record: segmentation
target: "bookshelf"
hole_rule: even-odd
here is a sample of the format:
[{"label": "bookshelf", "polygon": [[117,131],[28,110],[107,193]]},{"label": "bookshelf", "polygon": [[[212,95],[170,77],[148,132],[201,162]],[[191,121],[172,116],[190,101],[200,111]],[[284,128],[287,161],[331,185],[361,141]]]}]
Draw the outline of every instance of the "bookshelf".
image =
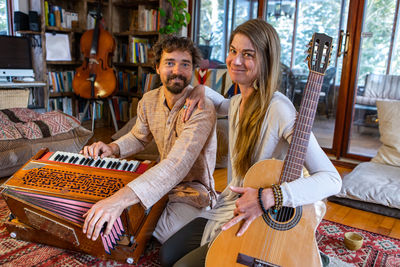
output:
[{"label": "bookshelf", "polygon": [[[112,32],[117,43],[116,51],[113,60],[117,72],[118,84],[118,90],[116,94],[118,104],[121,108],[119,113],[124,115],[119,117],[124,121],[128,119],[136,113],[135,109],[137,101],[144,93],[158,85],[157,80],[153,66],[153,56],[151,52],[151,47],[160,37],[158,30],[161,23],[158,10],[164,3],[160,0],[138,1],[125,1],[117,0],[112,2]],[[129,110],[124,109],[128,106]]]},{"label": "bookshelf", "polygon": [[[94,27],[94,21],[89,13],[96,11],[98,0],[73,0],[69,1],[57,0],[40,0],[40,8],[39,12],[41,20],[40,31],[19,31],[21,35],[29,36],[41,45],[32,48],[35,76],[35,80],[44,81],[43,100],[46,110],[57,108],[74,116],[79,116],[86,100],[80,99],[74,94],[70,81],[76,68],[82,65],[84,59],[80,51],[80,39],[85,31]],[[104,28],[113,35],[116,42],[116,48],[113,55],[112,63],[116,73],[118,89],[112,102],[120,109],[125,109],[142,97],[143,93],[156,84],[154,76],[155,71],[152,62],[152,56],[149,52],[151,47],[159,38],[158,28],[161,23],[157,9],[164,6],[166,1],[158,0],[140,0],[136,1],[126,0],[103,0],[101,8]],[[51,46],[46,37],[50,35],[66,35],[68,40],[67,45],[70,51],[71,59],[49,60],[48,55]],[[127,120],[135,113],[128,107],[129,111],[126,115],[121,115],[124,111],[117,112],[121,120]],[[96,109],[102,111],[103,106]],[[67,106],[69,110],[64,110]]]}]

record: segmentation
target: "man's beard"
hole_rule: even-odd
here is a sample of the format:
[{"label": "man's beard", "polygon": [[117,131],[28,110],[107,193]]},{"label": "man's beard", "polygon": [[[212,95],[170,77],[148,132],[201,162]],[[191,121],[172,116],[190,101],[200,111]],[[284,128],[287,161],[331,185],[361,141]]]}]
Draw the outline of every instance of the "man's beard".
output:
[{"label": "man's beard", "polygon": [[[187,87],[189,83],[187,79],[183,75],[179,75],[173,74],[167,77],[167,82],[166,87],[168,91],[174,94],[179,94]],[[175,79],[177,78],[183,81],[183,85],[182,85],[179,83],[174,83],[171,85],[168,83],[172,80]]]}]

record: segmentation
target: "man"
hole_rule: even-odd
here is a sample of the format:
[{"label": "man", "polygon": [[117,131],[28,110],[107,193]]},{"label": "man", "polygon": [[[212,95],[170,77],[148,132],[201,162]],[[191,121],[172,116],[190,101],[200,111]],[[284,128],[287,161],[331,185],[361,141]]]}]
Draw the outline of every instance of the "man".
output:
[{"label": "man", "polygon": [[216,199],[216,194],[212,175],[215,167],[216,143],[215,125],[216,119],[214,107],[210,101],[205,104],[203,109],[196,109],[188,121],[182,122],[186,107],[185,100],[193,88],[189,85],[194,67],[200,59],[199,51],[194,46],[191,40],[183,37],[168,36],[154,45],[156,70],[159,75],[163,85],[159,88],[146,93],[138,104],[137,120],[135,125],[129,133],[114,142],[107,145],[102,142],[98,142],[84,148],[81,152],[87,156],[98,157],[114,156],[125,157],[141,151],[147,143],[154,139],[160,153],[160,162],[111,196],[95,204],[85,215],[83,230],[87,237],[96,240],[104,224],[107,223],[105,235],[110,233],[112,225],[126,207],[140,202],[147,210],[167,193],[169,198],[167,205],[159,220],[153,235],[162,243],[183,226],[194,218],[199,216],[203,210],[214,206]]}]

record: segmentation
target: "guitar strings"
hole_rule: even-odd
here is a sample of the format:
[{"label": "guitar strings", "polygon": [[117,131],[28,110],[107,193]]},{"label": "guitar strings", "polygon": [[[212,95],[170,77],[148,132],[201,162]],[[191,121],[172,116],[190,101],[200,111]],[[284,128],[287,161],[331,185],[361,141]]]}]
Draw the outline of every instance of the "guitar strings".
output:
[{"label": "guitar strings", "polygon": [[[310,131],[305,131],[309,117],[311,111],[312,114],[312,103],[313,98],[312,93],[315,91],[314,84],[316,78],[311,72],[307,85],[305,89],[305,94],[302,99],[300,111],[298,119],[296,122],[295,128],[292,136],[292,140],[291,144],[293,144],[292,152],[294,152],[288,155],[288,168],[285,169],[285,175],[281,177],[285,180],[291,181],[297,178],[299,166],[296,166],[296,162],[295,159],[302,157],[304,160],[304,154],[300,156],[297,154],[304,152],[305,149],[304,144],[299,144],[300,133],[307,133]],[[289,219],[289,209],[283,209],[285,210],[278,215],[278,221],[283,222]],[[278,246],[280,250],[279,252],[278,259],[280,259],[285,248]],[[288,234],[284,233],[283,236],[283,244],[286,244]],[[303,168],[301,165],[300,174]],[[303,138],[306,136],[302,136]],[[292,216],[296,214],[294,213]]]},{"label": "guitar strings", "polygon": [[[310,83],[305,93],[304,99],[305,99],[304,103],[305,111],[299,119],[299,127],[302,126],[302,129],[298,129],[305,133],[306,133],[306,141],[304,145],[299,144],[303,149],[303,162],[302,166],[304,165],[304,160],[308,145],[311,132],[312,124],[313,120],[316,110],[318,102],[319,94],[321,87],[323,79],[323,75],[314,75],[310,74]],[[288,219],[288,214],[289,213],[285,212],[284,219]],[[299,177],[288,177],[293,181]],[[288,235],[285,235],[284,238],[285,244]],[[305,127],[310,128],[305,130]],[[303,166],[301,170],[302,173]]]},{"label": "guitar strings", "polygon": [[[319,85],[323,85],[317,81],[323,79],[323,74],[321,77],[310,75],[310,82],[308,88],[306,88],[305,93],[304,99],[309,101],[308,102],[304,101],[305,103],[301,105],[307,109],[300,112],[304,116],[299,116],[299,122],[295,122],[300,126],[296,126],[298,131],[304,130],[304,126],[308,122],[310,124],[310,118],[312,122],[315,113],[316,105],[318,104],[318,100],[320,88],[318,89]],[[281,258],[283,251],[279,245],[275,246],[273,250],[268,253],[269,249],[268,248],[273,244],[270,241],[268,246],[263,245],[265,248],[263,253],[264,255],[263,260],[267,261],[268,254],[272,254],[270,258],[273,263],[276,257]],[[290,161],[288,161],[288,166],[284,170],[281,183],[286,180],[290,181],[298,178],[291,177],[290,169],[296,169],[294,166],[293,159]],[[282,221],[282,219],[288,219],[289,213],[289,209],[285,209],[285,210],[277,215],[277,222]],[[277,240],[281,239],[278,231],[274,231],[273,234],[274,236],[278,236]],[[307,139],[308,141],[311,131],[311,130],[307,130]],[[286,242],[287,234],[283,235],[284,239],[284,243]],[[267,237],[268,237],[270,231],[269,226],[267,232]],[[266,238],[264,243],[267,243],[270,239]],[[295,141],[293,145],[298,145]],[[298,128],[303,125],[302,129]],[[276,237],[272,237],[273,241]],[[288,156],[294,156],[289,154]],[[304,120],[307,121],[305,124]],[[294,131],[294,135],[296,134]],[[303,148],[307,148],[303,146]],[[293,141],[293,135],[292,138]]]}]

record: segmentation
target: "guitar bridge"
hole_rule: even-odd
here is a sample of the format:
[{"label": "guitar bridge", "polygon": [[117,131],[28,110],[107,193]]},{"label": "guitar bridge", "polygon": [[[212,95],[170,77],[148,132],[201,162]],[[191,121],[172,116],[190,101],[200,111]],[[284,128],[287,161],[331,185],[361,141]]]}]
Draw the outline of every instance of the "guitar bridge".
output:
[{"label": "guitar bridge", "polygon": [[241,253],[239,253],[237,257],[237,258],[236,262],[240,264],[252,267],[280,267],[280,265],[273,264],[260,259],[255,258]]}]

